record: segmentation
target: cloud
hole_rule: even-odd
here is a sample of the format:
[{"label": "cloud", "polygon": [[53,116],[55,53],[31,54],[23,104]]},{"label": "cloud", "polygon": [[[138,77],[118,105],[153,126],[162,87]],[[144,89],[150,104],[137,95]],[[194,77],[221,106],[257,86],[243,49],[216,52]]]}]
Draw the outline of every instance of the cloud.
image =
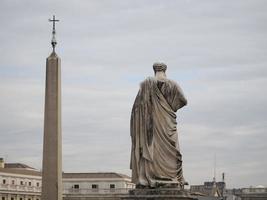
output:
[{"label": "cloud", "polygon": [[31,0],[23,1],[5,1],[0,2],[0,24],[2,28],[0,35],[1,48],[0,53],[0,130],[1,134],[0,147],[1,156],[7,156],[9,162],[23,162],[41,169],[45,74],[45,59],[50,54],[51,24],[46,20],[54,14],[61,20],[57,25],[58,44],[56,49],[62,60],[62,93],[63,167],[64,171],[116,171],[130,174],[129,165],[130,148],[129,123],[131,108],[141,80],[153,74],[152,65],[154,61],[165,61],[168,65],[167,76],[179,82],[188,99],[189,105],[178,112],[179,135],[181,150],[183,154],[185,178],[192,184],[199,184],[213,178],[213,155],[217,154],[217,179],[222,171],[226,173],[228,187],[247,187],[251,185],[266,185],[267,177],[263,169],[267,168],[267,162],[263,159],[266,153],[266,97],[264,87],[267,83],[266,58],[267,45],[266,34],[266,1],[250,0],[230,2],[185,0],[181,1],[148,1],[144,2],[116,1],[54,1],[36,2]]}]

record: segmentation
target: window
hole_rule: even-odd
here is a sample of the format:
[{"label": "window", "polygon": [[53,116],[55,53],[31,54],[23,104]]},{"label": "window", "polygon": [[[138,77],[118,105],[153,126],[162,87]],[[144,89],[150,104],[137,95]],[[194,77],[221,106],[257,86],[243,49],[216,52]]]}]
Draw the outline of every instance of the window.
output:
[{"label": "window", "polygon": [[11,200],[14,200],[13,196],[12,198],[11,196]]},{"label": "window", "polygon": [[6,179],[3,179],[3,184],[6,184]]},{"label": "window", "polygon": [[40,183],[38,182],[36,184],[38,188],[40,185]]},{"label": "window", "polygon": [[5,197],[2,197],[2,200],[5,200]]},{"label": "window", "polygon": [[110,190],[111,192],[115,192],[115,184],[110,184]]},{"label": "window", "polygon": [[15,183],[15,180],[12,180],[12,185],[16,184]]},{"label": "window", "polygon": [[77,184],[75,184],[74,187],[75,189],[79,189],[79,185]]},{"label": "window", "polygon": [[23,185],[24,184],[23,181],[20,181],[20,185]]},{"label": "window", "polygon": [[23,198],[20,198],[20,200],[23,200]]},{"label": "window", "polygon": [[28,182],[28,185],[31,186],[31,182]]},{"label": "window", "polygon": [[96,184],[92,184],[92,189],[98,189],[98,185]]}]

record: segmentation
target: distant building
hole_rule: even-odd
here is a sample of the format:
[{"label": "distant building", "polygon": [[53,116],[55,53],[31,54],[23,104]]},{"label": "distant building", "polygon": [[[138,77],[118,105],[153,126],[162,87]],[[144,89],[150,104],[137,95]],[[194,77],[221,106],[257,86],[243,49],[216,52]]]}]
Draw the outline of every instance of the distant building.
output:
[{"label": "distant building", "polygon": [[18,163],[4,163],[4,159],[0,158],[0,200],[40,200],[41,186],[41,173],[35,169],[24,164]]},{"label": "distant building", "polygon": [[214,176],[213,181],[209,182],[204,182],[204,184],[202,185],[191,185],[190,188],[190,192],[194,195],[198,197],[200,199],[226,199],[224,196],[226,188],[226,184],[224,180],[225,175],[223,172],[222,177],[222,181],[218,182],[217,183],[215,178]]},{"label": "distant building", "polygon": [[237,194],[241,193],[241,189],[225,189],[225,191],[224,196],[226,200],[240,200],[240,198],[235,194]]},{"label": "distant building", "polygon": [[94,199],[102,197],[103,199],[107,198],[118,199],[123,196],[127,194],[129,190],[134,188],[136,186],[131,182],[131,178],[129,176],[117,173],[63,173],[63,187],[64,189],[63,194],[65,200],[74,199],[85,198],[90,199]]},{"label": "distant building", "polygon": [[199,200],[216,200],[220,199],[227,200],[267,200],[267,187],[261,186],[252,187],[248,188],[234,189],[226,189],[225,187],[225,183],[223,182],[218,182],[216,183],[218,190],[219,194],[223,194],[216,197],[212,191],[212,186],[215,182],[206,182],[202,185],[192,185],[190,188],[190,192],[191,192],[196,196],[197,196]]},{"label": "distant building", "polygon": [[[117,173],[109,172],[107,173],[63,173],[63,196],[65,200],[86,198],[87,199],[94,199],[97,197],[102,197],[102,199],[120,199],[120,197],[127,194],[129,190],[136,186],[131,182],[131,178],[129,176]],[[40,200],[41,192],[41,172],[31,167],[24,164],[18,163],[4,163],[4,160],[0,158],[0,200]]]},{"label": "distant building", "polygon": [[223,195],[225,188],[225,182],[215,182],[217,183],[211,182],[204,182],[204,184],[202,185],[191,185],[190,188],[190,192],[195,193],[199,193],[203,195],[210,196],[223,196]]},{"label": "distant building", "polygon": [[237,190],[235,190],[235,195],[239,197],[238,200],[267,200],[267,187],[262,186],[258,186],[256,187],[244,188]]},{"label": "distant building", "polygon": [[194,195],[199,197],[199,199],[219,199],[226,199],[224,198],[223,198],[225,187],[225,182],[204,182],[204,184],[202,185],[191,185],[190,188],[190,192]]}]

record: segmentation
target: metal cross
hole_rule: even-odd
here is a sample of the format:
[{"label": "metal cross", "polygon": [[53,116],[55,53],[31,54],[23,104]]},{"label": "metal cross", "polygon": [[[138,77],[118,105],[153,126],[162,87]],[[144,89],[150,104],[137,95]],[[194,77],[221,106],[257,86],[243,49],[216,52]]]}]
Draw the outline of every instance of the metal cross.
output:
[{"label": "metal cross", "polygon": [[53,19],[49,19],[49,22],[53,22],[52,38],[51,43],[53,48],[53,52],[55,52],[55,47],[57,43],[55,35],[56,33],[55,26],[55,22],[59,22],[60,21],[56,19],[55,16],[56,15],[53,15]]}]

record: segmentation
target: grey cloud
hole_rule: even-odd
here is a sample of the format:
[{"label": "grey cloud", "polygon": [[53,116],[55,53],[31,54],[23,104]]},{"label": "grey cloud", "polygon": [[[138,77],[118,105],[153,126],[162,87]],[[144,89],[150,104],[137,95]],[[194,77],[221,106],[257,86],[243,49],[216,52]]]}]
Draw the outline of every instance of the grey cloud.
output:
[{"label": "grey cloud", "polygon": [[232,2],[207,0],[203,1],[188,0],[182,1],[68,1],[52,1],[38,2],[29,0],[23,1],[4,1],[0,2],[0,23],[2,28],[0,34],[0,96],[0,129],[1,133],[0,146],[1,157],[7,155],[10,162],[23,162],[41,168],[43,122],[45,60],[50,51],[51,24],[46,20],[54,14],[61,20],[57,27],[58,46],[57,51],[62,60],[63,164],[64,171],[117,171],[130,174],[129,166],[130,146],[129,127],[130,111],[141,80],[147,76],[153,75],[152,62],[163,61],[168,64],[168,76],[180,83],[190,104],[178,113],[180,144],[183,155],[185,176],[190,184],[198,184],[212,178],[213,156],[216,152],[218,161],[218,174],[226,171],[228,187],[240,187],[267,183],[266,169],[267,163],[263,158],[266,153],[266,91],[264,87],[267,83],[266,68],[266,53],[267,49],[266,32],[266,1],[250,0]]}]

